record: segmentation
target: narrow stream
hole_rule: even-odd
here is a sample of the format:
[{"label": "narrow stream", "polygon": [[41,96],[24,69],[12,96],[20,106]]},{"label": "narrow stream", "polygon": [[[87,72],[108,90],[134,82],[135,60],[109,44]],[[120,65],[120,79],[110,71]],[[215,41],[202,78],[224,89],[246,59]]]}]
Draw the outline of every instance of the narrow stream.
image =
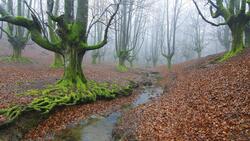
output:
[{"label": "narrow stream", "polygon": [[[122,113],[118,112],[114,112],[105,117],[97,115],[92,115],[89,119],[81,121],[81,122],[75,125],[72,125],[68,127],[64,130],[58,134],[54,136],[52,140],[59,141],[112,141],[112,132],[114,127],[120,118]],[[145,86],[134,102],[128,107],[133,108],[134,108],[142,104],[149,102],[150,100],[159,96],[163,93],[163,89],[158,86],[152,85],[150,86]],[[148,75],[149,78],[150,76],[150,80],[153,79],[154,81],[155,77]]]}]

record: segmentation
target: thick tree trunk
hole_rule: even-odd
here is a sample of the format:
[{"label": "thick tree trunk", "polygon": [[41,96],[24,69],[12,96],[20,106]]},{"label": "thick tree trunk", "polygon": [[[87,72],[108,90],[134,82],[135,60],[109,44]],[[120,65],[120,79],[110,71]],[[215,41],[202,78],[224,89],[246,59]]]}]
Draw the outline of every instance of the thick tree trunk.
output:
[{"label": "thick tree trunk", "polygon": [[12,58],[13,60],[18,61],[22,58],[22,48],[20,47],[13,47],[13,51]]},{"label": "thick tree trunk", "polygon": [[172,58],[167,58],[167,66],[170,71],[172,67]]},{"label": "thick tree trunk", "polygon": [[242,27],[237,27],[234,29],[232,29],[232,36],[233,40],[232,43],[232,47],[231,51],[234,52],[238,52],[236,51],[240,50],[244,48],[243,35],[243,33],[244,31]]},{"label": "thick tree trunk", "polygon": [[199,60],[201,57],[202,52],[200,51],[197,52],[198,58]]},{"label": "thick tree trunk", "polygon": [[134,64],[133,66],[133,61],[128,62],[130,63],[130,67],[133,68]]},{"label": "thick tree trunk", "polygon": [[63,62],[62,56],[60,54],[56,53],[54,55],[54,61],[52,65],[50,65],[54,68],[58,68],[63,67],[64,63]]},{"label": "thick tree trunk", "polygon": [[125,62],[126,59],[122,57],[119,57],[119,66],[123,66],[126,67]]},{"label": "thick tree trunk", "polygon": [[235,24],[230,26],[230,27],[232,35],[232,46],[230,51],[223,56],[220,60],[220,61],[224,61],[236,55],[241,52],[244,48],[243,34],[246,24],[242,23],[239,23]]},{"label": "thick tree trunk", "polygon": [[84,75],[82,69],[82,63],[83,57],[85,54],[85,52],[79,52],[75,49],[72,47],[73,48],[69,48],[64,55],[64,75],[62,79],[59,83],[59,84],[61,83],[78,88],[78,89],[86,86],[84,86],[87,82],[87,80]]},{"label": "thick tree trunk", "polygon": [[250,28],[248,25],[245,30],[245,47],[248,47],[249,49],[250,45]]}]

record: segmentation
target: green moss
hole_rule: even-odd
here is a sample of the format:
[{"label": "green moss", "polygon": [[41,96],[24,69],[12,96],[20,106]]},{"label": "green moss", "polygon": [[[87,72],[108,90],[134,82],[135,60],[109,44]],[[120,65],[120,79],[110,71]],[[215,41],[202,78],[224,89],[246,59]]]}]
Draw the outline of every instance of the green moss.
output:
[{"label": "green moss", "polygon": [[119,86],[115,84],[103,83],[97,83],[94,81],[90,81],[89,80],[87,84],[82,83],[82,84],[77,85],[77,89],[73,87],[68,87],[73,85],[67,81],[63,80],[64,81],[59,81],[58,84],[54,85],[48,86],[48,88],[41,90],[31,90],[21,95],[25,95],[38,96],[32,102],[24,106],[16,105],[10,108],[6,109],[0,109],[0,115],[3,115],[8,118],[9,122],[14,120],[24,112],[31,111],[38,111],[44,114],[49,112],[53,109],[58,106],[69,105],[73,105],[82,103],[86,103],[93,102],[100,99],[113,99],[118,96],[126,96],[130,94],[131,94],[132,90],[133,90],[134,84],[132,83],[124,87]]},{"label": "green moss", "polygon": [[243,51],[245,49],[243,48],[237,48],[236,50],[232,51],[230,51],[228,52],[218,59],[220,61],[218,62],[222,62],[226,61],[231,58],[237,55]]},{"label": "green moss", "polygon": [[15,58],[14,58],[10,56],[2,56],[4,57],[0,57],[0,61],[7,63],[15,63],[28,64],[33,63],[31,59],[25,57]]},{"label": "green moss", "polygon": [[61,63],[54,63],[50,65],[50,68],[54,69],[63,68],[65,66]]},{"label": "green moss", "polygon": [[128,70],[128,68],[126,66],[118,65],[117,64],[116,69],[118,72],[127,72]]}]

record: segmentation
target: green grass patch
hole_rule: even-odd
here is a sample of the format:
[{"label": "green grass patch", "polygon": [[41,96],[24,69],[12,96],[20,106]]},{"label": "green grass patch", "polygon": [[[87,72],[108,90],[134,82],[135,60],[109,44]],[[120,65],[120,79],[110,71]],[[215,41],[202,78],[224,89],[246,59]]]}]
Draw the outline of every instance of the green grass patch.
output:
[{"label": "green grass patch", "polygon": [[26,64],[30,64],[34,62],[29,58],[26,57],[14,58],[10,56],[2,56],[1,58],[0,56],[0,61],[4,62],[5,63],[17,63]]},{"label": "green grass patch", "polygon": [[117,64],[116,69],[118,72],[127,72],[128,70],[128,68],[126,66],[118,65]]}]

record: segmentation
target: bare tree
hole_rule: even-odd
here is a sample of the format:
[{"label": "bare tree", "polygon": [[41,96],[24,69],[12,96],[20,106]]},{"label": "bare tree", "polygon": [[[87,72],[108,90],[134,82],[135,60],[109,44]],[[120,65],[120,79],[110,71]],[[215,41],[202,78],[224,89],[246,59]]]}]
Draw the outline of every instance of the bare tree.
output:
[{"label": "bare tree", "polygon": [[[5,30],[2,25],[1,28],[1,29],[7,36],[8,40],[10,43],[12,47],[13,51],[12,60],[16,62],[20,62],[22,57],[22,51],[25,47],[29,39],[29,32],[22,27],[16,26],[12,25],[14,24],[9,23],[8,25],[7,23],[7,27]],[[28,11],[24,8],[24,4],[22,0],[18,0],[16,4],[17,4],[17,10],[14,10],[14,4],[13,0],[8,0],[7,3],[7,11],[13,15],[20,16],[22,16],[27,15],[29,18],[30,16],[30,15]],[[30,0],[29,3],[30,6],[32,4],[32,0]]]},{"label": "bare tree", "polygon": [[230,51],[231,43],[231,38],[230,29],[226,24],[225,26],[221,26],[217,28],[217,37],[220,43],[224,48],[227,52]]},{"label": "bare tree", "polygon": [[[101,21],[99,23],[95,24],[93,34],[94,42],[100,42],[102,39],[103,34],[104,34],[103,30],[105,27]],[[105,1],[94,1],[93,14],[92,12],[93,17],[97,17],[101,15],[104,10],[105,9],[104,4]],[[94,50],[93,50],[91,55],[92,57],[92,64],[96,64],[97,62],[97,58],[99,63],[101,62],[101,58],[105,55],[105,50],[103,47],[102,49]],[[106,20],[106,16],[104,16],[104,21]]]},{"label": "bare tree", "polygon": [[117,18],[115,26],[115,40],[116,56],[118,57],[119,61],[118,68],[123,68],[125,71],[126,67],[125,62],[128,61],[134,61],[136,57],[136,54],[138,54],[138,50],[140,47],[142,43],[140,39],[144,39],[142,38],[141,38],[143,26],[143,10],[140,8],[144,8],[144,6],[145,0],[137,0],[139,1],[131,0],[122,0],[121,10],[120,10],[118,15],[120,15],[115,18]]},{"label": "bare tree", "polygon": [[[128,55],[127,60],[130,64],[130,67],[133,67],[134,62],[137,58],[137,56],[139,53],[144,43],[144,40],[146,31],[145,27],[146,23],[146,18],[144,14],[144,8],[138,8],[134,13],[134,18],[132,22],[131,28],[132,28],[130,35],[130,40],[129,45],[132,50],[130,51]],[[138,0],[135,4],[138,6],[143,6],[145,2],[145,0]]]},{"label": "bare tree", "polygon": [[[169,0],[167,0],[166,3],[166,9],[164,13],[166,13],[166,44],[163,40],[162,42],[163,46],[162,44],[161,52],[163,56],[167,59],[168,69],[171,69],[172,63],[172,59],[175,53],[176,45],[176,36],[180,14],[182,6],[182,0],[174,0],[173,2],[173,6],[171,9],[169,2]],[[165,36],[165,33],[161,34],[164,36]],[[170,15],[171,13],[169,12],[173,12],[172,15]],[[163,28],[164,30],[164,27]]]},{"label": "bare tree", "polygon": [[246,47],[250,47],[250,22],[249,22],[246,27],[244,32],[245,34],[245,45]]},{"label": "bare tree", "polygon": [[[47,0],[47,10],[49,13],[53,13],[53,15],[58,16],[59,14],[60,0],[55,0],[55,4],[52,0]],[[56,22],[53,21],[50,16],[46,17],[48,18],[49,37],[49,38],[51,42],[55,42],[59,39],[58,38],[56,34],[53,30],[56,29]],[[52,68],[58,68],[63,67],[63,62],[64,64],[62,56],[58,53],[54,53],[54,60],[52,64],[51,65]],[[40,9],[41,9],[41,14],[43,11],[42,6]],[[40,0],[40,4],[42,1]],[[43,14],[42,16],[44,16]],[[43,19],[44,21],[44,18]]]},{"label": "bare tree", "polygon": [[206,25],[202,23],[204,22],[202,21],[201,20],[199,14],[196,14],[196,15],[192,17],[192,21],[191,25],[192,29],[193,32],[191,33],[192,37],[192,41],[194,46],[193,49],[197,54],[198,58],[201,58],[202,54],[202,50],[205,48],[206,44],[205,40],[206,32]]}]

